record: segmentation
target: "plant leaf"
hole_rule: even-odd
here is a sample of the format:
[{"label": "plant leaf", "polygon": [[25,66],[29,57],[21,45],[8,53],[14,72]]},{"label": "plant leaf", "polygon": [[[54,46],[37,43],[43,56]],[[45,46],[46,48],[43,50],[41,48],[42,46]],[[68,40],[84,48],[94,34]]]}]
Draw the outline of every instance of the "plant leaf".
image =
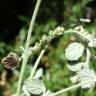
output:
[{"label": "plant leaf", "polygon": [[71,61],[76,60],[78,60],[82,55],[84,50],[84,46],[80,43],[74,42],[75,43],[71,43],[67,48],[65,51],[65,55],[67,59]]},{"label": "plant leaf", "polygon": [[41,68],[39,69],[38,69],[34,77],[34,79],[37,79],[41,77],[43,73],[43,69]]},{"label": "plant leaf", "polygon": [[77,74],[69,79],[74,83],[78,82],[82,83],[88,81],[88,80],[93,81],[86,84],[84,84],[80,87],[84,89],[89,88],[87,89],[91,88],[90,89],[94,87],[96,82],[96,76],[95,72],[91,69],[87,68],[83,68],[83,69],[76,73]]},{"label": "plant leaf", "polygon": [[25,87],[28,92],[34,94],[35,95],[40,94],[46,91],[45,85],[44,84],[42,80],[36,79],[31,79],[33,80],[29,79],[25,81],[23,86]]},{"label": "plant leaf", "polygon": [[85,63],[81,62],[82,63],[78,63],[73,65],[71,64],[72,65],[68,64],[67,65],[68,69],[74,72],[79,71]]},{"label": "plant leaf", "polygon": [[96,85],[95,84],[96,81],[93,80],[96,80],[96,76],[95,72],[91,69],[87,68],[83,68],[83,70],[81,70],[78,74],[78,75],[80,82],[84,82],[88,80],[92,80],[94,81],[87,84],[85,84],[81,86],[83,89],[86,88],[92,88]]}]

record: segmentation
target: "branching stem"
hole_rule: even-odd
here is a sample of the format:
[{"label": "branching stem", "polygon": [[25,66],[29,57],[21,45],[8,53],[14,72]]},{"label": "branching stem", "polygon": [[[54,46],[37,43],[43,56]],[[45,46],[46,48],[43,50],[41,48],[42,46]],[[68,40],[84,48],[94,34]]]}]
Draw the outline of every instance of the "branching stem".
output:
[{"label": "branching stem", "polygon": [[24,56],[21,69],[20,75],[17,88],[17,96],[20,96],[21,91],[21,87],[22,83],[25,70],[28,59],[28,54],[30,42],[31,36],[33,29],[35,21],[37,14],[41,1],[42,0],[37,0],[36,6],[33,14],[29,28],[27,37],[25,51]]},{"label": "branching stem", "polygon": [[[88,81],[77,84],[67,88],[65,88],[52,94],[48,96],[59,96],[59,94],[67,92],[80,87],[81,86],[85,84],[87,84],[91,82],[94,82],[94,80],[88,80]],[[95,79],[95,81],[96,81],[96,80]]]},{"label": "branching stem", "polygon": [[46,49],[43,49],[40,54],[38,58],[35,63],[30,76],[30,79],[32,79],[38,66],[40,61],[42,57],[45,52]]}]

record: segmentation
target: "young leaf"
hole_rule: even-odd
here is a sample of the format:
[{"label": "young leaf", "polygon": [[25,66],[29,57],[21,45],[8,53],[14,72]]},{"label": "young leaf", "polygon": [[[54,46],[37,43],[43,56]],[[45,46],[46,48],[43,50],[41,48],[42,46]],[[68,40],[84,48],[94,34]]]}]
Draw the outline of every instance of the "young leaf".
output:
[{"label": "young leaf", "polygon": [[71,43],[67,48],[65,51],[65,55],[67,59],[71,61],[76,60],[78,60],[82,55],[84,50],[84,46],[80,43],[74,42],[75,43]]},{"label": "young leaf", "polygon": [[36,95],[41,94],[46,91],[45,85],[44,84],[42,80],[36,79],[31,79],[33,80],[29,79],[25,81],[23,86],[25,87],[28,92],[33,94]]},{"label": "young leaf", "polygon": [[38,69],[34,77],[32,78],[37,79],[41,77],[43,73],[43,69],[41,68],[39,69]]}]

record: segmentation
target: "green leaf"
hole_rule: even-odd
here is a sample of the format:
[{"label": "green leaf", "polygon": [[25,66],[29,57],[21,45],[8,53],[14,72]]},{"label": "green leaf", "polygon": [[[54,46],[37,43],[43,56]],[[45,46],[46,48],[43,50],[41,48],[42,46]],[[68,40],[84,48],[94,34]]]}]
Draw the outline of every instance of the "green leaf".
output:
[{"label": "green leaf", "polygon": [[41,94],[46,91],[45,85],[44,84],[42,80],[36,79],[31,79],[33,80],[29,79],[25,81],[23,86],[25,87],[28,92],[34,94],[34,95]]},{"label": "green leaf", "polygon": [[68,60],[73,61],[74,60],[78,60],[82,55],[84,50],[84,46],[80,43],[75,42],[73,43],[72,43],[69,45],[65,51],[65,56]]},{"label": "green leaf", "polygon": [[75,72],[81,70],[82,66],[86,63],[82,62],[80,63],[79,63],[72,65],[74,64],[71,65],[67,64],[68,69]]},{"label": "green leaf", "polygon": [[34,79],[37,79],[41,77],[43,73],[43,69],[41,68],[39,69],[38,69],[34,77]]}]

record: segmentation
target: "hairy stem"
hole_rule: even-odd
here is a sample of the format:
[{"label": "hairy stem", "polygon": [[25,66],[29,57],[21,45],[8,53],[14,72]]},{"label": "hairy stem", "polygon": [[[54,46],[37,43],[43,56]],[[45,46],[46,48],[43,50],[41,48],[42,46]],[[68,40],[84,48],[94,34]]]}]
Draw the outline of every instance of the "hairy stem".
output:
[{"label": "hairy stem", "polygon": [[21,87],[22,83],[25,70],[28,59],[28,54],[30,42],[31,36],[33,29],[35,21],[37,14],[41,1],[42,0],[38,0],[36,4],[36,6],[33,14],[29,28],[27,37],[25,51],[24,56],[21,69],[20,75],[17,88],[17,96],[20,96],[21,91]]},{"label": "hairy stem", "polygon": [[86,60],[85,67],[89,68],[89,66],[91,55],[89,48],[86,48],[86,53],[87,55]]},{"label": "hairy stem", "polygon": [[[83,38],[81,39],[85,38],[83,39],[89,42],[90,40],[91,42],[92,36],[92,35],[87,33],[86,31],[82,32],[81,33],[78,29],[78,31],[73,29],[69,29],[65,31],[64,34],[69,33],[73,33],[77,34]],[[89,36],[89,37],[88,38],[88,36]]]},{"label": "hairy stem", "polygon": [[[61,90],[54,93],[48,96],[56,96],[62,93],[64,93],[80,87],[81,86],[85,84],[87,84],[92,82],[94,82],[94,80],[88,80],[89,81],[83,82],[83,83],[80,83],[67,88],[65,88]],[[95,81],[96,81],[96,80]]]},{"label": "hairy stem", "polygon": [[38,58],[35,63],[30,76],[30,79],[32,79],[38,66],[40,61],[42,57],[45,52],[46,49],[43,49],[40,54]]}]

